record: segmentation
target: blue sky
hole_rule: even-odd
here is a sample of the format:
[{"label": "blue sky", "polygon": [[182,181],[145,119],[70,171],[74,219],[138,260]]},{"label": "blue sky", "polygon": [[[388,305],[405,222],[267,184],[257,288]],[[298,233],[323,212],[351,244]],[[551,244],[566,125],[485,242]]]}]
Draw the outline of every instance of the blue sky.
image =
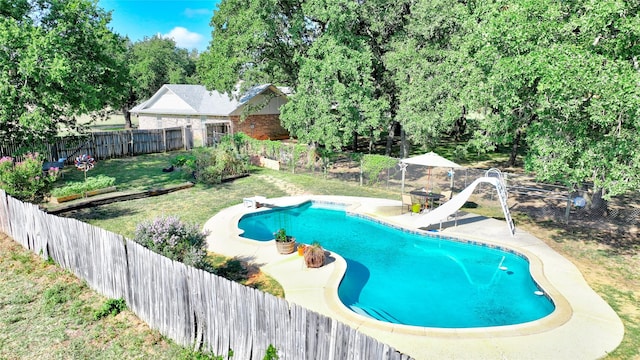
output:
[{"label": "blue sky", "polygon": [[189,49],[197,48],[200,53],[205,50],[211,39],[211,30],[209,23],[214,11],[217,7],[219,0],[212,0],[208,1],[202,0],[190,1],[168,0],[99,0],[98,5],[108,11],[112,11],[112,20],[109,26],[114,32],[124,36],[128,36],[133,42],[158,34],[165,37],[174,38],[178,47]]}]

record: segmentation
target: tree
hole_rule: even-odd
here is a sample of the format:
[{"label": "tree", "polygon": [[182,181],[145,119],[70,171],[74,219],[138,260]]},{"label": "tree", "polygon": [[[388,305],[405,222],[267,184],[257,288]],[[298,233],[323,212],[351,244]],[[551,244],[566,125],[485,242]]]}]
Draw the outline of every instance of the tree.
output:
[{"label": "tree", "polygon": [[124,56],[128,65],[128,72],[129,80],[120,100],[120,106],[125,117],[125,127],[131,128],[131,120],[129,110],[138,102],[149,98],[163,85],[168,83],[189,84],[199,83],[196,73],[196,63],[198,55],[196,50],[189,52],[185,49],[176,47],[175,41],[158,36],[154,36],[132,44],[128,43],[127,50]]},{"label": "tree", "polygon": [[239,81],[243,80],[245,88],[262,83],[274,83],[295,87],[298,81],[299,57],[304,55],[316,36],[318,25],[304,15],[302,8],[303,0],[222,0],[211,21],[213,39],[208,50],[201,55],[198,64],[198,70],[206,86],[222,92],[233,93]]},{"label": "tree", "polygon": [[528,169],[535,172],[538,179],[546,181],[556,181],[575,186],[585,181],[593,183],[593,207],[605,206],[600,200],[638,188],[640,184],[640,140],[638,136],[640,109],[640,75],[629,61],[611,60],[601,55],[583,51],[580,47],[569,45],[552,46],[543,56],[549,64],[540,80],[540,118],[529,130],[528,141],[531,150],[526,163]]},{"label": "tree", "polygon": [[635,56],[637,23],[624,14],[638,12],[638,5],[608,2],[562,3],[540,0],[536,1],[511,1],[509,5],[494,7],[482,24],[482,33],[487,35],[476,43],[483,43],[474,57],[487,76],[485,103],[492,113],[481,122],[477,139],[498,143],[513,143],[512,162],[519,142],[523,140],[529,150],[525,160],[526,169],[535,173],[538,180],[559,182],[576,186],[584,181],[593,182],[593,207],[605,206],[600,200],[636,188],[640,181],[637,165],[637,139],[639,99],[638,95],[639,73]]},{"label": "tree", "polygon": [[285,127],[305,142],[325,144],[330,148],[341,148],[363,134],[376,140],[385,130],[392,134],[398,122],[416,144],[430,146],[450,135],[469,140],[467,145],[481,152],[493,151],[499,146],[511,147],[510,165],[514,165],[519,154],[526,151],[525,166],[541,180],[565,182],[570,185],[585,181],[594,182],[596,196],[617,194],[638,186],[637,158],[635,134],[638,128],[638,90],[640,66],[637,37],[640,27],[636,15],[640,10],[638,2],[521,0],[474,2],[455,0],[373,1],[319,0],[293,2],[286,0],[224,0],[212,19],[213,37],[210,50],[198,67],[206,72],[207,85],[230,93],[240,80],[247,86],[262,82],[284,82],[295,91],[280,115]]},{"label": "tree", "polygon": [[472,60],[467,44],[476,24],[473,20],[471,6],[462,2],[447,0],[438,1],[418,1],[412,4],[408,22],[404,29],[405,35],[397,38],[392,44],[393,50],[387,54],[387,66],[394,71],[394,79],[398,92],[398,104],[397,118],[414,143],[430,146],[437,144],[443,137],[453,133],[460,139],[465,130],[467,109],[477,109],[473,96],[482,80],[481,73]]},{"label": "tree", "polygon": [[[403,12],[385,12],[390,9],[404,9],[395,2],[379,0],[370,2],[324,1],[263,0],[259,1],[224,0],[212,18],[213,34],[210,48],[201,58],[198,69],[202,72],[207,86],[231,94],[239,82],[245,87],[266,82],[290,86],[294,93],[282,116],[284,125],[291,133],[304,137],[305,141],[322,143],[334,148],[344,146],[350,142],[356,145],[359,133],[369,136],[372,140],[378,137],[391,120],[388,104],[392,102],[393,94],[383,82],[392,85],[383,63],[386,37],[402,22]],[[318,112],[309,111],[306,106],[315,106]],[[380,19],[390,19],[385,26]],[[308,120],[298,117],[312,115]]]},{"label": "tree", "polygon": [[307,56],[302,62],[299,79],[300,83],[295,93],[281,109],[281,119],[283,126],[302,141],[308,143],[320,143],[329,148],[338,149],[352,142],[355,134],[372,134],[380,129],[380,118],[387,104],[373,96],[375,85],[371,78],[371,54],[368,50],[366,43],[356,38],[339,40],[326,34],[314,43]]},{"label": "tree", "polygon": [[78,128],[76,116],[100,110],[117,98],[123,81],[122,70],[114,55],[123,50],[119,38],[106,27],[111,15],[97,7],[95,2],[86,0],[52,0],[30,1],[26,0],[8,1],[2,0],[0,5],[0,87],[0,141],[28,144],[42,143],[58,133],[59,127]]}]

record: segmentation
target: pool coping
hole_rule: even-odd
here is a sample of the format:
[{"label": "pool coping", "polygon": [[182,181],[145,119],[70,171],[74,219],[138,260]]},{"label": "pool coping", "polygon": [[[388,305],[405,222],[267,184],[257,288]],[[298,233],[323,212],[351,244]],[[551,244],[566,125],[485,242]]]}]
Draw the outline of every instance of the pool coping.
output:
[{"label": "pool coping", "polygon": [[[287,300],[341,321],[417,359],[439,357],[472,358],[577,358],[586,359],[603,357],[619,345],[624,334],[624,327],[618,316],[604,300],[590,288],[576,267],[540,240],[518,229],[512,238],[505,222],[468,214],[457,221],[457,226],[445,226],[438,234],[464,241],[468,241],[511,249],[528,258],[532,275],[537,283],[553,301],[556,308],[551,314],[541,319],[523,324],[484,328],[454,329],[431,328],[385,323],[353,312],[340,302],[336,292],[346,268],[346,263],[339,254],[331,253],[329,263],[318,269],[308,269],[298,254],[278,255],[273,241],[259,242],[240,237],[241,231],[237,226],[239,219],[246,214],[265,210],[265,208],[249,208],[241,204],[221,210],[203,226],[211,232],[207,239],[210,251],[251,261],[258,264],[263,270],[281,283]],[[401,201],[355,197],[306,195],[269,199],[269,203],[278,206],[292,206],[311,201],[345,205],[348,212],[410,231],[417,231],[420,217],[409,213],[389,215],[388,208],[401,209]]]}]

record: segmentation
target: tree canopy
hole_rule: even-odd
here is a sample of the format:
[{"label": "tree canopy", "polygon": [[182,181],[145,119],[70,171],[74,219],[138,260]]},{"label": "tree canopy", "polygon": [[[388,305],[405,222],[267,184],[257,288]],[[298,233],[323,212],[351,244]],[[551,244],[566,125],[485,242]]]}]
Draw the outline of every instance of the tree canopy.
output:
[{"label": "tree canopy", "polygon": [[575,185],[587,181],[606,197],[637,188],[640,183],[640,136],[639,60],[640,2],[521,0],[474,2],[451,0],[373,1],[317,0],[306,1],[278,0],[223,0],[212,18],[213,40],[200,65],[206,86],[229,92],[240,80],[247,85],[269,82],[292,87],[293,94],[282,110],[282,124],[302,141],[337,148],[347,145],[361,134],[377,140],[387,132],[394,134],[394,124],[400,124],[413,143],[429,149],[444,139],[465,140],[460,146],[482,152],[493,151],[499,146],[511,147],[510,166],[521,153],[526,167],[541,180]]},{"label": "tree canopy", "polygon": [[178,84],[195,84],[199,82],[196,72],[196,64],[198,56],[196,49],[190,52],[185,49],[177,48],[174,40],[152,35],[132,44],[127,41],[126,51],[121,56],[126,59],[128,81],[122,92],[119,104],[125,117],[126,127],[131,127],[131,123],[129,111],[136,104],[151,97],[162,86],[169,83]]},{"label": "tree canopy", "polygon": [[120,88],[125,80],[121,66],[116,55],[123,51],[121,39],[106,27],[111,15],[97,7],[95,2],[87,0],[42,0],[38,1],[20,0],[0,0],[0,90],[0,140],[4,142],[40,143],[56,135],[60,126],[77,127],[76,116],[103,109],[118,98]]}]

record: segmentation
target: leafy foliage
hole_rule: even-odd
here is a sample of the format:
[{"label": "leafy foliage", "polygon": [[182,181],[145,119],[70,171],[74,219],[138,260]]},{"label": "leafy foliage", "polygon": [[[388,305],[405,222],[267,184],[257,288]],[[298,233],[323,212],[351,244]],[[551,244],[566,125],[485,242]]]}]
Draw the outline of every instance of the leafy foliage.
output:
[{"label": "leafy foliage", "polygon": [[116,55],[124,50],[121,39],[107,27],[111,15],[96,6],[96,2],[88,0],[45,0],[39,1],[17,0],[0,2],[0,43],[3,47],[0,51],[0,133],[0,141],[27,144],[42,143],[55,136],[61,126],[82,131],[76,120],[76,116],[101,110],[118,99],[120,89],[125,81],[123,64]]},{"label": "leafy foliage", "polygon": [[45,193],[47,193],[53,182],[58,178],[59,172],[59,168],[51,168],[44,174],[42,170],[42,158],[37,154],[26,153],[23,161],[15,162],[13,158],[9,157],[4,157],[0,158],[0,188],[4,189],[9,195],[21,200],[34,202],[42,199]]},{"label": "leafy foliage", "polygon": [[216,184],[221,183],[224,178],[247,173],[248,169],[248,158],[239,154],[232,145],[224,143],[215,148],[198,148],[193,151],[195,158],[193,162],[189,161],[185,161],[185,167],[192,171],[197,182],[208,184]]},{"label": "leafy foliage", "polygon": [[275,233],[274,234],[274,238],[276,242],[288,242],[293,241],[293,238],[292,237],[287,235],[286,230],[285,228],[281,228]]},{"label": "leafy foliage", "polygon": [[232,281],[239,282],[247,279],[248,270],[243,266],[241,261],[237,259],[230,259],[219,265],[216,269],[216,274],[227,279]]},{"label": "leafy foliage", "polygon": [[383,170],[393,167],[397,165],[398,161],[397,159],[382,155],[369,154],[365,154],[362,158],[361,166],[363,172],[369,180],[369,185],[374,184],[379,181],[379,177]]},{"label": "leafy foliage", "polygon": [[129,110],[139,102],[150,98],[163,84],[195,84],[199,83],[196,73],[196,62],[198,55],[196,50],[190,52],[185,49],[177,48],[174,40],[152,35],[132,44],[129,41],[126,45],[126,51],[121,55],[127,64],[128,83],[124,86],[120,96],[119,106],[125,115],[126,126],[131,127],[131,122]]},{"label": "leafy foliage", "polygon": [[85,181],[78,181],[70,182],[61,187],[56,187],[51,190],[51,195],[56,197],[60,197],[75,194],[83,194],[88,191],[96,190],[106,188],[114,185],[116,178],[103,175],[98,175],[89,178]]},{"label": "leafy foliage", "polygon": [[148,248],[153,251],[179,262],[202,269],[209,270],[210,266],[206,259],[206,232],[201,232],[196,224],[186,224],[181,222],[177,217],[169,216],[166,217],[162,216],[150,221],[143,222],[137,225],[134,241]]},{"label": "leafy foliage", "polygon": [[515,166],[518,156],[525,154],[526,167],[541,180],[574,184],[592,182],[597,193],[608,197],[637,188],[640,184],[640,153],[636,151],[640,142],[637,132],[640,127],[639,69],[637,37],[640,27],[635,16],[640,10],[638,2],[560,2],[549,0],[519,0],[479,2],[448,0],[386,1],[351,2],[342,0],[297,2],[288,0],[224,0],[212,20],[214,27],[211,51],[202,57],[207,66],[201,67],[209,87],[229,91],[241,80],[245,86],[267,82],[281,83],[292,87],[293,93],[282,109],[281,118],[285,127],[302,142],[331,149],[338,149],[357,142],[359,136],[366,136],[375,141],[388,132],[392,137],[395,124],[399,124],[412,142],[428,149],[451,137],[466,144],[458,152],[484,153],[507,147],[512,151],[507,165]]},{"label": "leafy foliage", "polygon": [[268,347],[266,350],[265,357],[264,355],[263,360],[278,360],[279,358],[277,351],[277,349],[271,344],[270,343]]},{"label": "leafy foliage", "polygon": [[190,154],[189,155],[181,154],[171,159],[171,164],[176,167],[192,166],[195,161],[196,157],[194,155]]},{"label": "leafy foliage", "polygon": [[118,299],[109,299],[103,304],[101,308],[95,311],[93,315],[94,319],[97,320],[101,319],[107,316],[115,316],[121,312],[127,309],[126,301],[122,298]]}]

